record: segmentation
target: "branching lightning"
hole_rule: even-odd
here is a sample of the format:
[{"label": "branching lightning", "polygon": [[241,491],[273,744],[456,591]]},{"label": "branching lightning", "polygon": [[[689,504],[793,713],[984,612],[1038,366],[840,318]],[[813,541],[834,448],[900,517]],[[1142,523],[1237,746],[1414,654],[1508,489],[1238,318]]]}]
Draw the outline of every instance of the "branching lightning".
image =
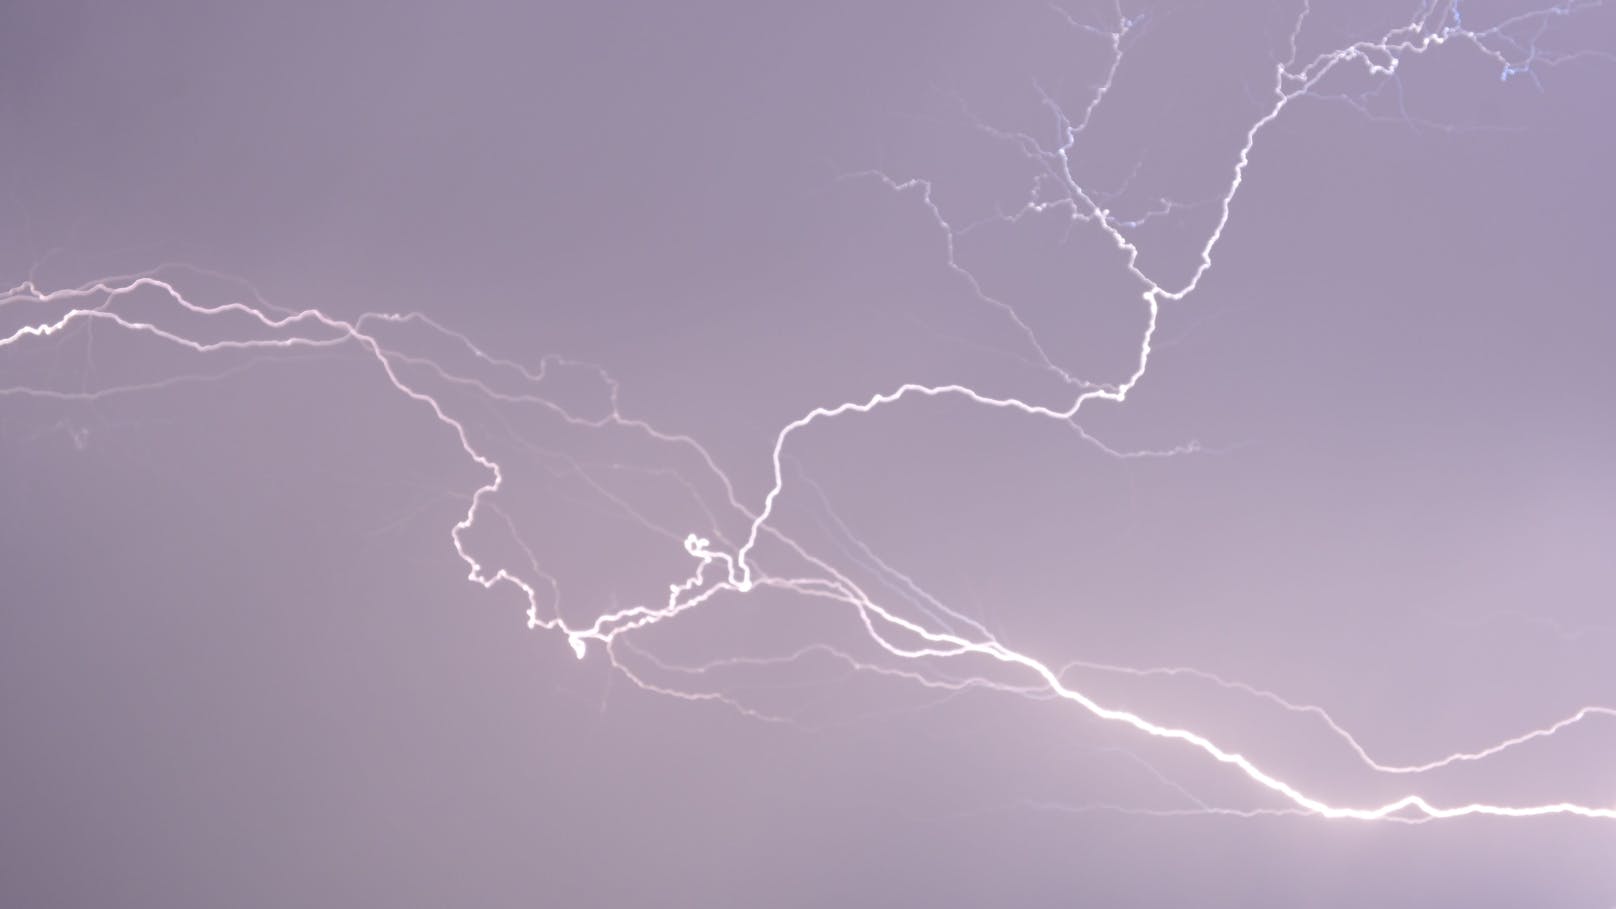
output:
[{"label": "branching lightning", "polygon": [[[1083,410],[1099,402],[1122,405],[1148,373],[1161,307],[1191,297],[1211,270],[1261,134],[1291,106],[1306,99],[1363,101],[1322,90],[1326,79],[1350,70],[1394,89],[1405,60],[1452,46],[1468,48],[1497,66],[1501,79],[1536,78],[1542,69],[1600,54],[1550,52],[1539,43],[1554,24],[1597,2],[1572,0],[1480,27],[1466,20],[1459,0],[1427,0],[1407,24],[1303,61],[1298,48],[1312,9],[1304,1],[1286,41],[1287,57],[1275,63],[1264,108],[1245,131],[1228,181],[1218,197],[1182,202],[1162,198],[1144,212],[1114,212],[1115,196],[1083,185],[1074,174],[1073,153],[1124,71],[1124,60],[1151,20],[1113,7],[1108,24],[1096,25],[1056,10],[1078,36],[1108,54],[1104,77],[1075,116],[1043,94],[1059,140],[1052,146],[1024,133],[974,125],[1019,150],[1039,171],[1023,207],[994,217],[999,223],[1055,214],[1111,240],[1137,287],[1145,324],[1127,374],[1112,383],[1094,383],[1057,364],[1011,304],[991,295],[956,256],[956,240],[976,225],[956,229],[933,198],[931,182],[872,171],[851,175],[918,199],[946,241],[946,264],[982,303],[1003,313],[1024,337],[1035,362],[1059,378],[1072,397],[1052,402],[986,394],[963,384],[904,384],[857,399],[816,407],[781,427],[772,439],[772,483],[755,508],[746,504],[708,449],[690,436],[666,432],[620,410],[615,380],[593,367],[548,357],[534,368],[490,355],[466,337],[418,313],[370,313],[348,321],[312,309],[284,310],[258,300],[207,305],[191,300],[168,269],[48,291],[27,280],[0,296],[0,310],[46,306],[51,314],[0,336],[0,351],[31,345],[78,325],[106,325],[203,355],[246,351],[259,358],[299,350],[357,348],[375,362],[393,390],[419,405],[454,437],[465,457],[488,475],[448,534],[470,581],[486,589],[511,587],[526,599],[528,627],[561,635],[580,660],[598,650],[635,685],[686,700],[719,701],[758,719],[785,720],[716,687],[687,687],[736,667],[785,664],[818,658],[947,694],[973,689],[1064,702],[1098,719],[1194,750],[1276,797],[1283,807],[1242,810],[1212,807],[1145,765],[1149,771],[1193,801],[1188,813],[1308,816],[1408,823],[1480,815],[1517,818],[1554,814],[1616,821],[1616,804],[1437,802],[1416,791],[1376,804],[1349,804],[1310,791],[1217,741],[1215,733],[1167,724],[1102,702],[1068,681],[1077,669],[1131,676],[1187,677],[1231,690],[1321,722],[1370,772],[1413,777],[1485,759],[1590,720],[1616,718],[1616,708],[1596,705],[1492,744],[1406,764],[1377,759],[1324,708],[1285,699],[1272,691],[1189,667],[1135,668],[1081,661],[1053,667],[1001,641],[982,623],[949,606],[881,559],[832,516],[838,536],[853,540],[840,557],[882,579],[886,591],[867,591],[844,570],[786,535],[773,521],[785,495],[817,493],[805,478],[788,483],[789,446],[802,432],[873,414],[905,400],[943,398],[1067,424],[1111,457],[1173,456],[1203,450],[1193,443],[1165,451],[1129,452],[1107,447],[1075,422]],[[569,467],[612,508],[681,546],[694,567],[668,584],[664,600],[603,610],[587,622],[568,621],[561,612],[559,586],[494,497],[506,486],[507,473],[443,394],[427,389],[430,383],[506,404],[536,407],[580,430],[619,430],[694,455],[724,493],[719,508],[745,519],[745,536],[731,541],[717,531],[678,532],[636,511],[632,502],[607,490],[576,462]],[[670,623],[720,598],[756,596],[767,590],[851,610],[873,650],[865,656],[817,642],[776,657],[738,657],[685,666],[657,658],[633,641],[636,631]],[[1167,285],[1147,274],[1135,238],[1138,226],[1189,207],[1216,207],[1216,217],[1185,280]],[[581,416],[542,393],[553,368],[593,369],[610,402],[603,416]],[[70,392],[24,385],[0,389],[0,399],[19,395],[72,401],[163,389],[178,383],[215,380],[247,366],[89,392]],[[474,359],[483,373],[474,375],[397,348],[389,332],[423,329]],[[519,567],[493,565],[475,553],[467,534],[482,522],[503,523],[529,563]],[[172,317],[137,318],[126,310],[135,296],[160,296]],[[765,542],[800,567],[778,574],[762,567]],[[203,322],[233,334],[207,340],[179,326]],[[708,507],[689,482],[691,499]]]}]

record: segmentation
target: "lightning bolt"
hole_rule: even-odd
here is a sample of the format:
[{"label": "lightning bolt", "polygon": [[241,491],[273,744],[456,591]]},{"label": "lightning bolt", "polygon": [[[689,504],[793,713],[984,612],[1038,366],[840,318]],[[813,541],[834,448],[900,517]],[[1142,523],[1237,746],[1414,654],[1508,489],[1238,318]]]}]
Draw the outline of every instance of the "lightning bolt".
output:
[{"label": "lightning bolt", "polygon": [[[1127,53],[1153,21],[1112,6],[1107,23],[1091,24],[1057,8],[1061,20],[1108,55],[1104,76],[1075,116],[1041,93],[1058,138],[1054,144],[977,121],[975,127],[1018,150],[1038,171],[1023,207],[988,220],[1003,223],[1054,215],[1109,239],[1136,285],[1145,323],[1130,368],[1120,380],[1097,384],[1056,363],[1012,305],[991,295],[956,255],[958,238],[984,222],[955,228],[934,199],[932,182],[870,170],[846,175],[919,200],[945,241],[946,263],[977,298],[1016,325],[1035,363],[1059,379],[1071,395],[1052,402],[986,394],[964,384],[907,383],[857,399],[815,407],[778,429],[771,450],[772,482],[756,508],[748,507],[708,449],[695,439],[623,414],[615,380],[596,366],[550,357],[534,368],[490,355],[470,339],[419,313],[368,313],[348,321],[313,309],[287,310],[261,299],[203,304],[188,297],[170,267],[48,291],[29,279],[0,295],[0,313],[45,311],[0,337],[0,353],[40,342],[78,325],[102,325],[167,343],[203,357],[243,351],[255,358],[231,368],[91,391],[67,392],[25,384],[0,388],[0,397],[89,400],[220,379],[269,358],[355,348],[373,360],[392,389],[419,406],[453,437],[466,458],[487,475],[448,534],[471,582],[485,589],[510,588],[524,597],[529,628],[559,634],[580,660],[596,649],[640,688],[687,700],[720,702],[759,719],[789,721],[722,690],[663,683],[646,670],[691,682],[735,670],[829,658],[853,672],[871,673],[947,694],[979,689],[1058,702],[1147,738],[1174,742],[1234,771],[1285,805],[1276,809],[1228,809],[1201,801],[1145,763],[1156,779],[1190,799],[1193,807],[1146,814],[1205,813],[1246,817],[1303,814],[1320,818],[1409,823],[1483,815],[1510,818],[1560,815],[1616,821],[1616,806],[1561,801],[1538,804],[1439,803],[1416,791],[1376,804],[1345,804],[1304,789],[1205,733],[1104,704],[1068,680],[1078,670],[1146,677],[1186,677],[1237,692],[1319,721],[1371,772],[1414,777],[1490,757],[1596,718],[1616,718],[1616,708],[1596,705],[1490,745],[1410,764],[1377,760],[1322,707],[1292,702],[1266,689],[1189,667],[1134,668],[1080,660],[1057,667],[1012,647],[878,557],[824,508],[838,536],[853,540],[841,555],[881,577],[890,597],[878,596],[783,532],[773,520],[787,491],[788,448],[799,435],[837,421],[865,418],[908,399],[948,399],[1067,425],[1112,457],[1170,457],[1204,450],[1194,443],[1163,451],[1128,452],[1109,447],[1079,426],[1079,414],[1100,402],[1123,405],[1149,371],[1161,309],[1192,296],[1212,267],[1261,135],[1292,106],[1303,101],[1344,101],[1367,113],[1371,96],[1396,87],[1405,61],[1452,46],[1468,47],[1496,66],[1502,79],[1537,78],[1547,68],[1608,53],[1547,51],[1540,42],[1554,24],[1598,3],[1576,0],[1507,17],[1481,29],[1467,22],[1460,0],[1429,0],[1409,20],[1374,39],[1358,40],[1303,60],[1299,51],[1312,9],[1303,2],[1272,72],[1263,106],[1244,133],[1222,194],[1185,203],[1163,198],[1141,212],[1114,212],[1120,194],[1087,187],[1074,174],[1073,156],[1122,73]],[[578,480],[615,512],[681,547],[694,566],[659,601],[612,608],[585,622],[568,621],[560,607],[560,587],[495,498],[508,483],[505,469],[452,406],[452,394],[540,410],[576,430],[622,432],[695,458],[722,492],[720,511],[744,518],[745,535],[731,541],[720,531],[721,517],[708,510],[709,530],[681,533],[639,511],[630,499],[611,492],[583,463],[529,446],[529,450]],[[688,666],[661,659],[634,643],[634,633],[674,621],[719,599],[755,597],[771,591],[812,603],[826,601],[852,611],[864,633],[861,653],[820,642],[774,657],[734,657]],[[1217,209],[1187,277],[1174,284],[1155,279],[1142,265],[1137,228],[1188,207]],[[592,416],[558,404],[545,390],[558,370],[583,370],[605,390],[605,412]],[[502,522],[527,559],[525,568],[492,565],[475,553],[467,535],[485,520]],[[419,330],[477,364],[475,374],[401,349],[393,335]],[[1357,74],[1373,86],[1353,94],[1325,88],[1332,79]],[[762,566],[765,542],[795,568],[773,573]],[[671,470],[692,501],[708,508],[698,484]],[[159,299],[166,310],[136,317],[134,302]]]}]

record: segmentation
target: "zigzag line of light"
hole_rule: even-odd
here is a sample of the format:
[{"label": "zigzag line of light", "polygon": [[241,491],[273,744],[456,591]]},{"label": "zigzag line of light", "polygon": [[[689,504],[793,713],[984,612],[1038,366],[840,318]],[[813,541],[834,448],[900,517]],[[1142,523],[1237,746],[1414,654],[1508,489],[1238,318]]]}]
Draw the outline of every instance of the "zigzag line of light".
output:
[{"label": "zigzag line of light", "polygon": [[[189,312],[205,316],[234,312],[250,315],[268,329],[311,323],[333,331],[331,337],[297,337],[199,342],[149,322],[134,321],[104,307],[71,309],[53,322],[27,326],[0,340],[0,350],[25,338],[53,335],[78,320],[107,320],[133,332],[147,333],[198,352],[263,348],[327,347],[353,340],[374,356],[397,391],[429,407],[440,421],[453,429],[467,455],[493,473],[493,480],[479,488],[465,517],[450,531],[458,552],[471,568],[470,579],[487,588],[502,582],[519,587],[529,599],[531,624],[564,632],[577,652],[591,639],[610,647],[620,635],[700,605],[722,590],[739,590],[723,582],[703,588],[706,568],[716,560],[732,567],[733,561],[707,551],[707,540],[687,539],[686,548],[701,561],[695,575],[670,589],[668,605],[660,609],[634,607],[600,616],[589,628],[569,629],[558,619],[537,618],[537,588],[503,568],[489,574],[465,549],[461,535],[472,526],[485,497],[498,490],[503,476],[498,464],[475,450],[462,424],[446,412],[435,398],[406,384],[394,368],[390,354],[375,339],[352,324],[309,309],[274,319],[239,302],[209,307],[190,302],[168,281],[142,276],[122,285],[102,283],[46,294],[26,286],[0,302],[23,298],[46,302],[93,295],[122,296],[144,287],[162,290]],[[1062,684],[1056,672],[996,641],[974,641],[955,635],[932,632],[889,611],[865,595],[853,581],[820,562],[833,579],[759,577],[757,583],[814,597],[825,597],[857,607],[871,636],[891,655],[909,659],[977,654],[1032,671],[1044,691],[1078,704],[1100,718],[1121,722],[1151,735],[1190,743],[1294,802],[1301,809],[1328,817],[1387,818],[1410,806],[1434,818],[1471,814],[1523,815],[1568,813],[1601,818],[1616,817],[1616,810],[1562,803],[1540,806],[1514,807],[1479,804],[1439,808],[1414,795],[1373,809],[1342,808],[1311,797],[1260,770],[1243,756],[1223,750],[1197,733],[1153,724],[1130,712],[1108,709]],[[649,690],[687,699],[722,701],[759,718],[772,719],[718,693],[694,693],[653,684],[613,660],[636,683]],[[929,642],[919,649],[901,647],[880,634],[872,618]],[[974,679],[941,687],[986,687],[1025,694],[1035,688]],[[410,317],[372,314],[369,318],[397,322]],[[884,673],[916,680],[917,676],[898,670]],[[1551,734],[1567,722],[1522,739]]]},{"label": "zigzag line of light", "polygon": [[[732,552],[713,549],[711,541],[691,533],[682,544],[697,566],[687,579],[670,585],[664,606],[634,606],[599,615],[589,627],[570,628],[560,616],[540,617],[538,588],[504,567],[489,571],[462,541],[490,497],[504,486],[503,468],[473,445],[465,425],[449,413],[437,398],[403,381],[394,363],[398,358],[361,327],[368,320],[397,324],[426,318],[416,315],[368,314],[350,323],[310,309],[274,316],[238,301],[209,307],[190,302],[171,282],[149,275],[46,293],[27,282],[0,299],[0,305],[23,300],[45,303],[105,297],[103,305],[72,308],[54,321],[28,325],[0,339],[0,349],[57,333],[73,323],[104,321],[202,353],[230,350],[324,348],[354,341],[375,358],[394,389],[431,410],[455,435],[465,454],[491,477],[474,491],[466,513],[449,534],[471,581],[487,589],[506,583],[524,592],[531,627],[560,631],[581,659],[590,640],[601,643],[615,664],[641,687],[688,699],[717,700],[748,709],[722,694],[669,689],[643,679],[617,660],[612,647],[618,637],[699,607],[722,592],[746,594],[761,586],[853,606],[871,639],[894,659],[915,660],[978,656],[1031,675],[1031,686],[992,685],[1014,693],[1037,689],[1078,706],[1095,717],[1194,748],[1307,813],[1328,818],[1406,821],[1408,812],[1429,819],[1482,815],[1509,817],[1564,815],[1616,820],[1616,808],[1565,802],[1518,806],[1477,802],[1439,806],[1414,793],[1374,807],[1339,806],[1307,793],[1198,732],[1153,722],[1131,711],[1107,707],[1063,682],[1059,671],[986,635],[984,641],[929,629],[878,604],[845,575],[806,552],[769,524],[785,485],[782,456],[788,438],[813,424],[849,414],[865,414],[907,398],[957,397],[980,405],[1069,422],[1087,402],[1098,399],[1121,404],[1146,373],[1161,305],[1191,295],[1211,266],[1213,251],[1226,228],[1259,132],[1340,65],[1359,61],[1373,75],[1392,75],[1401,59],[1459,39],[1502,63],[1506,73],[1556,61],[1531,46],[1525,60],[1513,62],[1486,42],[1507,28],[1535,17],[1561,16],[1588,4],[1573,3],[1515,17],[1481,32],[1461,27],[1457,3],[1425,9],[1417,20],[1375,42],[1360,42],[1321,56],[1299,70],[1276,65],[1273,106],[1248,129],[1214,227],[1201,248],[1193,274],[1173,290],[1147,277],[1138,265],[1140,250],[1122,231],[1131,222],[1113,217],[1072,175],[1069,152],[1119,74],[1124,39],[1138,23],[1117,13],[1117,28],[1109,33],[1115,57],[1104,82],[1078,122],[1071,121],[1050,101],[1066,141],[1053,151],[1042,149],[1029,137],[1006,133],[1046,167],[1068,195],[1057,203],[1030,202],[1027,213],[1064,207],[1074,221],[1095,224],[1124,252],[1126,270],[1141,282],[1148,317],[1133,369],[1121,383],[1088,387],[1063,406],[985,395],[960,384],[907,384],[864,400],[817,408],[780,429],[772,449],[773,483],[755,515],[739,504],[726,477],[723,482],[732,507],[751,518],[745,541]],[[193,315],[208,317],[243,315],[272,333],[317,329],[317,334],[200,342],[151,322],[131,319],[110,308],[112,301],[143,288],[158,290]],[[773,577],[758,568],[755,549],[766,533],[826,574],[822,577]],[[581,419],[536,397],[570,422],[590,426],[616,425],[637,428],[660,440],[694,447],[718,477],[724,477],[704,448],[687,437],[664,434],[618,413],[614,395],[612,415],[598,420]],[[1587,708],[1576,717],[1481,752],[1455,755],[1421,767],[1374,766],[1390,772],[1413,772],[1484,757],[1533,738],[1548,736],[1600,708]],[[534,382],[543,376],[486,356],[462,336],[447,332],[488,362],[515,367]],[[892,188],[930,190],[924,180],[897,181],[877,173]],[[468,383],[492,395],[487,385],[438,371],[443,378]],[[917,646],[899,645],[890,635],[900,634],[924,643]]]},{"label": "zigzag line of light", "polygon": [[1221,688],[1238,691],[1277,705],[1287,711],[1312,715],[1318,718],[1350,748],[1365,766],[1378,772],[1390,774],[1420,774],[1457,764],[1480,761],[1522,744],[1552,736],[1562,730],[1594,717],[1616,718],[1616,708],[1596,705],[1584,706],[1568,716],[1545,727],[1534,729],[1475,751],[1454,753],[1427,762],[1414,764],[1396,764],[1382,763],[1371,756],[1361,743],[1324,708],[1316,705],[1295,703],[1272,691],[1243,682],[1230,680],[1213,673],[1191,667],[1155,667],[1146,669],[1085,661],[1071,661],[1059,672],[1062,676],[1075,667],[1140,677],[1159,676],[1188,676],[1209,681]]},{"label": "zigzag line of light", "polygon": [[[1127,271],[1147,287],[1142,295],[1148,316],[1134,369],[1124,381],[1112,387],[1089,388],[1063,407],[986,396],[966,386],[908,383],[864,401],[817,408],[785,426],[777,436],[772,454],[774,482],[743,546],[728,560],[731,586],[744,594],[756,582],[748,559],[784,488],[783,450],[790,435],[816,422],[848,414],[865,414],[908,397],[958,396],[977,404],[1070,422],[1087,402],[1098,399],[1121,403],[1146,373],[1162,302],[1181,300],[1194,292],[1212,265],[1212,254],[1229,222],[1234,199],[1244,181],[1257,135],[1296,99],[1309,96],[1311,89],[1340,65],[1358,60],[1374,75],[1393,75],[1405,56],[1420,54],[1458,38],[1501,63],[1506,79],[1517,66],[1485,43],[1487,38],[1533,17],[1563,16],[1587,4],[1571,4],[1513,17],[1483,32],[1461,27],[1457,1],[1444,9],[1439,20],[1451,22],[1431,31],[1438,7],[1432,4],[1417,20],[1377,41],[1365,41],[1322,55],[1297,72],[1276,64],[1273,106],[1248,129],[1215,225],[1201,248],[1195,270],[1182,286],[1169,290],[1146,275],[1138,265],[1140,249],[1125,236],[1117,221],[1082,188],[1072,173],[1069,153],[1120,71],[1122,40],[1135,23],[1117,11],[1118,29],[1112,33],[1113,62],[1081,119],[1074,124],[1046,95],[1046,101],[1060,122],[1065,142],[1051,154],[1026,135],[1018,137],[1029,153],[1046,164],[1070,193],[1063,203],[1073,219],[1096,223],[1125,254]],[[1075,702],[1097,717],[1129,725],[1146,734],[1189,743],[1304,809],[1327,817],[1381,819],[1411,808],[1432,819],[1478,814],[1509,816],[1567,814],[1616,820],[1616,808],[1559,803],[1524,808],[1477,803],[1441,808],[1413,794],[1370,809],[1335,806],[1309,796],[1192,731],[1154,724],[1130,712],[1107,708],[1065,685],[1047,666],[996,641],[975,642],[950,634],[932,633],[865,600],[858,607],[932,643],[946,645],[944,650],[907,651],[882,643],[893,655],[913,658],[975,653],[1032,670],[1060,697]],[[1455,755],[1422,767],[1380,766],[1358,748],[1359,755],[1378,769],[1409,773],[1482,757],[1523,741],[1546,735],[1603,708],[1586,708],[1571,719],[1481,753]],[[949,266],[956,269],[952,231],[932,201],[930,183],[922,180],[898,181],[876,171],[871,174],[898,192],[917,188],[949,239]],[[707,564],[717,555],[706,550],[704,541],[693,538],[686,545]],[[1309,9],[1305,4],[1290,39],[1293,50]],[[1050,207],[1035,200],[1027,210]],[[1534,43],[1529,60],[1540,59]]]}]

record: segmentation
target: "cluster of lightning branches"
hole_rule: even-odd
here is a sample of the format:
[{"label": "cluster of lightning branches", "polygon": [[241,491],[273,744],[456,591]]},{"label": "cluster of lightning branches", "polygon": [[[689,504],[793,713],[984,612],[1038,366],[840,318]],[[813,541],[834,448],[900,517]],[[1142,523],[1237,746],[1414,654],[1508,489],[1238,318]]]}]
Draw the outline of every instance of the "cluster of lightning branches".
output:
[{"label": "cluster of lightning branches", "polygon": [[[1194,749],[1280,798],[1285,807],[1250,811],[1212,807],[1156,774],[1197,806],[1173,813],[1285,814],[1409,823],[1477,815],[1512,817],[1568,815],[1616,821],[1616,807],[1563,802],[1543,804],[1434,803],[1415,791],[1378,805],[1337,804],[1299,787],[1198,731],[1160,723],[1136,713],[1106,706],[1066,681],[1079,668],[1138,676],[1187,676],[1248,695],[1322,722],[1370,771],[1412,776],[1485,759],[1597,716],[1616,717],[1616,708],[1594,706],[1484,748],[1405,765],[1378,761],[1322,707],[1291,702],[1267,690],[1184,666],[1143,669],[1088,662],[1051,666],[998,640],[982,623],[950,608],[858,543],[842,555],[875,571],[924,618],[905,615],[770,523],[787,485],[787,447],[792,437],[817,423],[869,414],[905,399],[945,397],[1072,425],[1082,409],[1096,402],[1123,403],[1146,374],[1161,307],[1192,295],[1210,268],[1261,132],[1301,98],[1330,99],[1319,86],[1331,73],[1357,71],[1382,84],[1396,80],[1403,61],[1449,46],[1468,48],[1497,64],[1505,80],[1595,52],[1553,53],[1536,43],[1551,23],[1596,2],[1573,1],[1511,17],[1481,29],[1464,20],[1458,0],[1428,0],[1408,24],[1302,61],[1296,48],[1311,11],[1305,2],[1288,37],[1289,56],[1275,64],[1268,106],[1246,129],[1232,174],[1220,197],[1192,204],[1217,206],[1218,214],[1187,280],[1171,287],[1147,275],[1130,232],[1144,221],[1183,206],[1167,201],[1135,218],[1112,214],[1105,195],[1082,185],[1073,174],[1072,154],[1116,81],[1145,18],[1129,18],[1118,3],[1104,27],[1064,18],[1108,54],[1104,77],[1074,117],[1047,95],[1043,97],[1059,129],[1053,147],[1026,134],[981,127],[1018,147],[1040,170],[1029,199],[1020,210],[998,214],[1003,222],[1053,212],[1113,240],[1140,292],[1147,318],[1132,370],[1120,383],[1083,381],[1053,362],[1011,306],[989,295],[955,256],[956,230],[933,201],[930,182],[867,173],[894,191],[918,195],[947,242],[947,262],[983,302],[1001,310],[1023,333],[1035,357],[1070,389],[1070,400],[1053,404],[987,395],[960,384],[907,384],[867,398],[814,409],[779,429],[772,447],[773,482],[758,508],[748,508],[709,452],[695,440],[623,414],[612,377],[596,371],[611,397],[605,416],[582,416],[537,393],[552,367],[581,365],[548,357],[535,368],[487,354],[468,338],[418,313],[368,313],[352,320],[272,305],[258,296],[216,304],[196,303],[164,269],[45,291],[31,279],[0,295],[0,307],[46,306],[48,315],[0,338],[0,351],[35,342],[79,324],[108,324],[201,354],[232,350],[284,355],[289,351],[356,346],[376,362],[393,389],[425,408],[453,434],[464,454],[488,475],[449,534],[470,580],[484,588],[513,587],[526,598],[529,627],[562,634],[580,660],[597,648],[630,680],[644,689],[691,700],[722,702],[757,718],[778,719],[720,691],[694,690],[645,677],[646,662],[666,675],[693,680],[723,666],[783,664],[817,653],[842,660],[853,670],[877,673],[948,693],[979,689],[1067,703],[1096,718]],[[636,514],[644,525],[679,540],[695,567],[659,603],[613,609],[585,624],[569,623],[561,613],[556,581],[533,564],[528,570],[486,565],[466,543],[467,532],[490,516],[517,528],[493,498],[506,485],[506,470],[481,447],[445,400],[409,378],[422,370],[459,389],[494,400],[538,406],[582,430],[614,427],[693,452],[722,487],[729,509],[746,520],[744,539],[673,533]],[[693,667],[668,664],[648,655],[629,639],[634,631],[673,621],[722,595],[743,596],[767,589],[850,607],[885,662],[862,660],[829,644],[814,644],[782,657],[734,657]],[[384,330],[406,324],[431,330],[526,389],[518,392],[387,346]],[[70,400],[155,389],[220,373],[81,392],[21,386],[0,389],[0,395]],[[792,553],[807,570],[775,575],[760,567],[756,551],[765,538]],[[136,293],[161,295],[177,322],[130,315],[126,301]],[[251,326],[224,339],[200,338],[177,326],[203,323]],[[985,662],[1007,676],[991,678],[964,670],[948,675],[936,667]],[[1165,455],[1181,452],[1124,452],[1100,446],[1112,456]],[[595,489],[632,514],[634,509],[597,484]]]}]

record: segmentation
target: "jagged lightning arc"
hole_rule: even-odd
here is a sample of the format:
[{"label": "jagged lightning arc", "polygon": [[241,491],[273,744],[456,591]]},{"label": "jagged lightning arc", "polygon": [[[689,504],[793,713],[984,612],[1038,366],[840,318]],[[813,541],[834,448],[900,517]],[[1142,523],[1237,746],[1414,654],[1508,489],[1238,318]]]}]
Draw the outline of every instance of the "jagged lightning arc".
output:
[{"label": "jagged lightning arc", "polygon": [[[1012,306],[989,295],[954,255],[957,232],[933,200],[930,182],[865,173],[894,191],[917,194],[946,240],[947,263],[982,300],[1015,322],[1041,364],[1075,390],[1070,400],[1048,403],[987,395],[961,384],[906,384],[861,399],[815,408],[779,429],[771,453],[773,482],[756,511],[745,505],[708,451],[696,440],[621,414],[611,377],[599,374],[611,393],[609,413],[601,417],[580,417],[536,392],[513,394],[431,360],[390,349],[379,336],[379,326],[420,325],[461,346],[486,366],[537,388],[556,360],[546,359],[537,370],[490,356],[470,340],[417,313],[368,313],[349,322],[312,309],[290,311],[256,300],[207,305],[192,301],[163,270],[48,291],[29,280],[0,295],[0,308],[20,303],[63,307],[49,319],[25,324],[0,339],[0,351],[48,337],[78,323],[105,323],[201,353],[355,346],[375,360],[394,389],[425,408],[453,433],[466,457],[489,475],[449,535],[471,581],[485,588],[512,586],[527,599],[529,627],[559,633],[582,660],[596,643],[615,667],[646,689],[688,699],[722,701],[754,716],[771,718],[722,692],[689,690],[650,681],[619,657],[634,631],[673,620],[723,594],[743,596],[764,588],[852,607],[869,639],[895,665],[878,665],[819,643],[779,661],[820,649],[858,668],[941,688],[985,687],[1010,694],[1058,699],[1146,736],[1179,742],[1238,772],[1291,805],[1280,812],[1360,820],[1421,821],[1476,815],[1520,817],[1560,814],[1616,821],[1616,807],[1565,802],[1524,805],[1486,803],[1438,804],[1415,792],[1373,806],[1337,804],[1302,789],[1199,731],[1155,722],[1137,713],[1106,706],[1064,681],[1075,666],[1140,675],[1190,675],[1317,717],[1345,742],[1365,766],[1379,773],[1413,775],[1486,758],[1594,717],[1616,717],[1616,709],[1591,705],[1562,720],[1483,748],[1409,765],[1378,762],[1321,707],[1294,704],[1274,693],[1186,667],[1138,669],[1083,662],[1055,668],[1002,643],[981,624],[955,612],[865,552],[923,604],[930,623],[906,617],[873,596],[830,561],[810,552],[770,522],[787,484],[784,457],[791,438],[817,424],[873,412],[906,398],[942,396],[1068,424],[1094,400],[1122,404],[1148,371],[1161,306],[1191,296],[1209,271],[1261,132],[1297,100],[1320,97],[1317,86],[1329,75],[1354,65],[1373,78],[1394,79],[1403,60],[1452,44],[1470,47],[1497,64],[1504,80],[1590,54],[1550,54],[1536,43],[1552,21],[1598,3],[1576,1],[1515,15],[1482,30],[1464,23],[1459,1],[1422,3],[1412,20],[1374,40],[1358,41],[1299,63],[1297,45],[1311,10],[1304,2],[1288,38],[1289,57],[1274,66],[1268,106],[1246,129],[1228,185],[1218,198],[1192,204],[1215,204],[1219,211],[1188,278],[1172,287],[1147,275],[1129,230],[1180,205],[1167,199],[1138,218],[1121,218],[1073,175],[1072,153],[1114,84],[1143,19],[1126,17],[1118,3],[1107,28],[1066,20],[1107,47],[1110,65],[1079,116],[1071,117],[1047,94],[1042,100],[1057,124],[1060,143],[1051,149],[1027,134],[980,127],[1019,148],[1041,171],[1024,208],[999,216],[1006,221],[1061,211],[1075,224],[1101,231],[1122,252],[1127,273],[1138,282],[1146,320],[1132,368],[1122,380],[1104,385],[1082,380],[1053,362]],[[504,471],[442,399],[405,378],[404,365],[427,370],[442,381],[494,399],[535,404],[579,428],[619,427],[692,451],[722,485],[728,508],[747,519],[747,535],[737,543],[690,533],[681,544],[696,564],[690,574],[671,583],[661,603],[614,609],[581,626],[544,607],[540,589],[554,580],[484,563],[464,541],[469,530],[497,507],[488,500],[506,484]],[[140,290],[162,294],[185,319],[244,318],[255,326],[251,335],[203,341],[156,319],[137,319],[120,311],[119,303]],[[790,575],[772,575],[759,567],[755,553],[764,535],[783,545],[812,570]],[[927,668],[965,658],[988,661],[1025,679],[1013,684],[975,674],[941,679]],[[76,394],[24,386],[0,389],[0,396],[89,397],[162,388],[162,382]],[[682,669],[700,675],[719,663]]]}]

